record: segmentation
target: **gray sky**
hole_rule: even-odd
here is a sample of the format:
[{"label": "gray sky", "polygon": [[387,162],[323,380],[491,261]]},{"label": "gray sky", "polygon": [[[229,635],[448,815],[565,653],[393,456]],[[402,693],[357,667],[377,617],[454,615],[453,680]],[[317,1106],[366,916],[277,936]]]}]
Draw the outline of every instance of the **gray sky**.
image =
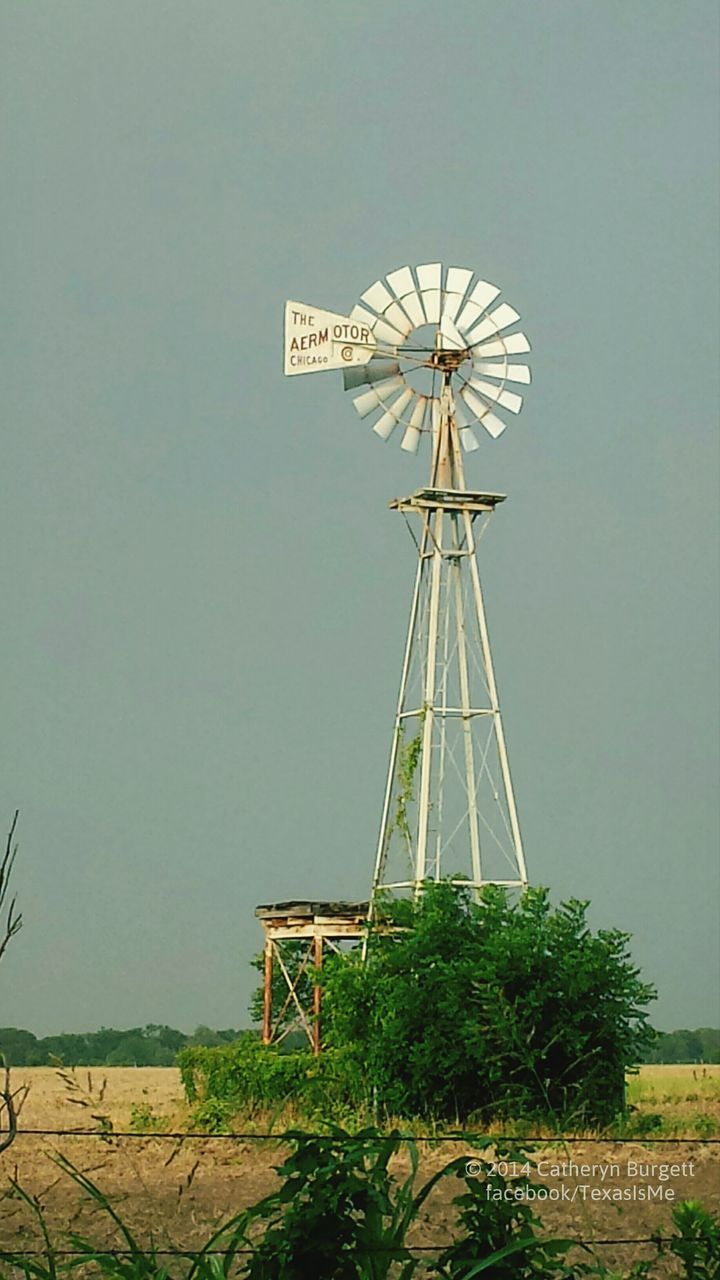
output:
[{"label": "gray sky", "polygon": [[0,1022],[43,1032],[145,1023],[244,1025],[253,976],[246,962],[261,944],[253,906],[280,897],[368,893],[413,568],[413,544],[386,501],[424,483],[428,463],[381,444],[342,393],[339,375],[282,379],[281,306],[288,296],[346,313],[371,281],[404,264],[436,260],[471,268],[500,285],[532,338],[534,383],[520,419],[468,462],[468,482],[510,494],[482,543],[482,564],[501,697],[531,878],[561,896],[590,897],[594,925],[631,931],[634,958],[661,992],[653,1017],[663,1027],[717,1024],[717,228],[717,6],[704,0],[565,0],[249,3],[244,0],[2,0],[3,427],[2,432],[2,808],[22,810],[17,886],[27,924],[2,962]]}]

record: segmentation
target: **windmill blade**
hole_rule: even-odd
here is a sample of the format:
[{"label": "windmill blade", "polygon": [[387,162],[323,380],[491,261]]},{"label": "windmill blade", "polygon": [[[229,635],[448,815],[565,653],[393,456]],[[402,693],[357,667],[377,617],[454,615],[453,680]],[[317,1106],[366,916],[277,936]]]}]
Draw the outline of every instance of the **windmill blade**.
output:
[{"label": "windmill blade", "polygon": [[465,294],[473,275],[473,271],[463,268],[449,267],[445,287],[445,295],[442,310],[442,314],[454,321],[465,298]]},{"label": "windmill blade", "polygon": [[425,290],[420,293],[427,323],[437,325],[440,319],[442,294],[440,290]]},{"label": "windmill blade", "polygon": [[406,339],[415,326],[412,320],[408,316],[403,308],[398,302],[392,302],[383,315],[383,320],[389,323],[402,334],[403,339]]},{"label": "windmill blade", "polygon": [[515,354],[522,354],[530,351],[531,347],[525,333],[516,333],[504,337],[500,336],[495,339],[488,341],[474,347],[474,354],[482,357],[501,356]]},{"label": "windmill blade", "polygon": [[458,330],[451,318],[444,314],[441,318],[439,327],[442,338],[442,345],[444,349],[465,350],[465,342],[462,335]]},{"label": "windmill blade", "polygon": [[473,329],[467,336],[468,345],[475,345],[487,337],[495,336],[499,332],[519,320],[519,314],[508,304],[502,303]]},{"label": "windmill blade", "polygon": [[[365,325],[372,329],[382,322],[375,316],[357,304],[350,313],[349,319]],[[396,349],[404,340],[402,336],[398,331],[387,326],[388,333],[382,340],[384,350],[379,354],[396,354]]]},{"label": "windmill blade", "polygon": [[422,395],[413,409],[411,416],[400,446],[405,452],[416,453],[420,444],[422,427],[427,408],[427,398]]},{"label": "windmill blade", "polygon": [[403,344],[405,340],[405,335],[391,325],[386,321],[382,319],[375,319],[373,327],[373,333],[377,340],[382,342],[387,346],[394,348]]},{"label": "windmill blade", "polygon": [[519,413],[523,402],[522,397],[512,392],[472,376],[469,380],[469,385],[487,399],[508,409],[514,413]]},{"label": "windmill blade", "polygon": [[469,388],[465,387],[459,393],[475,417],[493,438],[497,438],[506,428],[506,424],[492,413],[486,404]]},{"label": "windmill blade", "polygon": [[408,294],[415,291],[416,287],[410,266],[404,266],[387,274],[386,279],[396,296],[401,299]]},{"label": "windmill blade", "polygon": [[499,364],[483,360],[473,362],[473,368],[482,373],[508,381],[526,384],[531,384],[531,371],[527,365]]},{"label": "windmill blade", "polygon": [[420,295],[415,291],[402,296],[402,307],[406,311],[412,322],[413,328],[419,328],[425,325],[426,319]]},{"label": "windmill blade", "polygon": [[372,329],[372,326],[376,323],[377,317],[362,307],[357,303],[350,313],[349,318],[362,324],[365,324]]},{"label": "windmill blade", "polygon": [[457,321],[460,328],[466,330],[476,323],[481,317],[487,308],[500,293],[500,289],[485,280],[479,280],[473,289]]},{"label": "windmill blade", "polygon": [[453,405],[453,416],[456,426],[460,429],[468,425],[468,420],[463,405],[455,399]]},{"label": "windmill blade", "polygon": [[420,291],[431,290],[440,290],[442,286],[442,263],[430,263],[417,266],[416,273]]},{"label": "windmill blade", "polygon": [[399,376],[390,379],[382,384],[369,390],[354,398],[353,403],[360,417],[364,418],[380,406],[396,392],[405,386],[404,378]]},{"label": "windmill blade", "polygon": [[420,292],[427,322],[431,324],[438,324],[440,319],[442,276],[442,263],[420,265],[416,269]]},{"label": "windmill blade", "polygon": [[406,388],[373,426],[373,431],[386,441],[399,422],[403,411],[415,396],[415,392],[410,388]]},{"label": "windmill blade", "polygon": [[454,405],[454,417],[460,440],[461,446],[465,452],[471,452],[479,448],[479,443],[468,423],[466,415],[462,404],[456,401]]},{"label": "windmill blade", "polygon": [[464,268],[450,267],[448,269],[445,287],[447,293],[464,295],[473,276],[473,271]]},{"label": "windmill blade", "polygon": [[421,438],[421,432],[411,426],[408,426],[403,436],[400,447],[404,451],[408,453],[417,454]]},{"label": "windmill blade", "polygon": [[377,281],[361,294],[361,301],[365,303],[379,313],[383,313],[393,300],[392,296],[387,289],[382,281]]},{"label": "windmill blade", "polygon": [[344,387],[346,391],[365,385],[372,385],[383,382],[399,373],[399,364],[395,361],[379,358],[374,358],[366,365],[343,370]]},{"label": "windmill blade", "polygon": [[425,315],[410,267],[405,266],[387,275],[387,281],[399,299],[403,309],[411,320],[414,327],[422,327],[426,322]]}]

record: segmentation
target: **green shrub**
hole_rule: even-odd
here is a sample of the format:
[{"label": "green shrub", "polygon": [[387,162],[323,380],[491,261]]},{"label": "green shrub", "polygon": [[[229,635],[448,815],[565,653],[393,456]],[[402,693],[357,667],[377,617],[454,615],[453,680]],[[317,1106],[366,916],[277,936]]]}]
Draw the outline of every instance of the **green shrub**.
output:
[{"label": "green shrub", "polygon": [[672,1255],[683,1263],[683,1275],[689,1280],[720,1280],[720,1223],[717,1217],[707,1212],[698,1201],[686,1201],[675,1207],[672,1214],[676,1234],[665,1244],[658,1242],[660,1256]]},{"label": "green shrub", "polygon": [[694,1123],[695,1132],[699,1138],[711,1138],[715,1136],[718,1130],[717,1122],[710,1116],[703,1113],[698,1113],[695,1118]]},{"label": "green shrub", "polygon": [[[332,1115],[349,1106],[363,1105],[364,1097],[351,1052],[331,1049],[316,1057],[307,1049],[284,1054],[275,1046],[266,1046],[253,1037],[247,1037],[234,1045],[211,1048],[196,1047],[183,1050],[177,1059],[188,1101],[203,1108],[212,1103],[223,1103],[225,1119],[235,1111],[253,1112],[278,1108],[290,1103],[306,1114]],[[196,1108],[193,1119],[199,1123],[206,1112]]]},{"label": "green shrub", "polygon": [[168,1119],[155,1113],[148,1102],[132,1103],[130,1111],[129,1129],[133,1132],[140,1133],[161,1133],[168,1130]]},{"label": "green shrub", "polygon": [[191,1129],[210,1134],[229,1132],[231,1125],[232,1117],[236,1109],[231,1100],[222,1100],[210,1097],[197,1105],[191,1114],[189,1123]]},{"label": "green shrub", "polygon": [[664,1124],[664,1117],[659,1113],[644,1112],[636,1111],[629,1118],[624,1128],[624,1132],[627,1137],[641,1137],[659,1134]]},{"label": "green shrub", "polygon": [[[410,1280],[414,1275],[427,1274],[422,1258],[411,1249],[408,1236],[435,1185],[453,1174],[464,1180],[464,1192],[453,1201],[459,1208],[460,1235],[451,1247],[441,1248],[433,1274],[451,1280],[465,1280],[484,1271],[495,1280],[549,1280],[572,1276],[564,1260],[572,1241],[543,1239],[538,1232],[542,1225],[527,1202],[506,1195],[511,1187],[521,1194],[531,1185],[525,1173],[508,1180],[497,1171],[499,1161],[532,1167],[527,1151],[495,1147],[493,1163],[475,1159],[472,1177],[466,1172],[467,1156],[453,1160],[417,1188],[418,1155],[415,1143],[402,1139],[397,1131],[384,1135],[371,1128],[352,1135],[338,1128],[320,1142],[298,1132],[286,1134],[294,1149],[278,1169],[282,1186],[248,1211],[246,1222],[247,1239],[254,1253],[240,1274],[250,1280],[349,1280]],[[390,1159],[401,1152],[409,1157],[410,1170],[403,1178],[392,1177]]]},{"label": "green shrub", "polygon": [[425,1115],[452,1119],[531,1118],[551,1124],[605,1124],[624,1109],[625,1070],[639,1060],[653,1036],[643,1006],[655,996],[652,987],[642,983],[627,954],[628,935],[615,931],[590,932],[586,919],[587,903],[571,901],[552,908],[546,890],[530,890],[515,904],[498,887],[488,886],[478,904],[463,887],[443,882],[427,885],[417,900],[391,903],[370,938],[367,962],[334,956],[326,968],[323,1021],[327,1046],[350,1051],[354,1073],[372,1082],[378,1105],[391,1115]]}]

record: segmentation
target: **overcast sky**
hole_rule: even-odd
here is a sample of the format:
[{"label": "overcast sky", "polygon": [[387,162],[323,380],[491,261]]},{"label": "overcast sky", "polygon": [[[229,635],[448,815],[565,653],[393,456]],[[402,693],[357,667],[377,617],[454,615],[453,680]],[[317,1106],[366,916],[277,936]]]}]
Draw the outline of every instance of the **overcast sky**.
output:
[{"label": "overcast sky", "polygon": [[282,305],[288,296],[346,313],[371,281],[402,265],[436,260],[471,268],[502,287],[532,340],[534,381],[521,417],[468,461],[468,483],[509,494],[482,542],[482,567],[502,705],[531,881],[592,901],[592,924],[631,931],[633,957],[661,994],[653,1016],[660,1027],[718,1024],[717,609],[717,5],[709,0],[332,1],[328,0],[2,0],[3,427],[0,475],[3,626],[1,813],[21,809],[16,883],[26,924],[1,963],[0,1022],[44,1033],[156,1022],[246,1026],[252,955],[262,945],[254,905],[289,897],[368,894],[414,564],[411,539],[386,502],[425,483],[428,461],[383,444],[356,415],[337,374],[282,379]]}]

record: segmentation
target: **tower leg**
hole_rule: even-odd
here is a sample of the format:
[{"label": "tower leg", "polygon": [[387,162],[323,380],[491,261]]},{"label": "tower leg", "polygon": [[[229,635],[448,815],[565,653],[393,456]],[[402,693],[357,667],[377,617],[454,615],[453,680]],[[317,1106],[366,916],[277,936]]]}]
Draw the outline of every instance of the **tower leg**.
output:
[{"label": "tower leg", "polygon": [[[372,891],[369,909],[369,922],[373,919],[375,892],[382,881],[386,851],[392,794],[402,723],[401,716],[405,703],[414,635],[417,619],[422,580],[423,554],[429,538],[426,533],[419,556],[410,613],[410,617],[407,635],[390,756],[374,870]],[[367,938],[363,943],[362,953],[364,958],[367,947]]]},{"label": "tower leg", "polygon": [[270,939],[265,941],[264,956],[263,1017],[262,1040],[264,1044],[270,1044],[272,1036],[272,990],[273,968],[273,945]]},{"label": "tower leg", "polygon": [[321,987],[320,983],[323,955],[323,940],[321,935],[316,935],[313,940],[313,955],[315,974],[315,978],[313,990],[313,1054],[318,1055],[321,1049],[321,1025],[320,1021],[321,1007]]},{"label": "tower leg", "polygon": [[[475,759],[471,718],[471,707],[466,642],[466,636],[459,557],[451,567],[454,584],[459,679],[463,720],[463,735],[471,860],[473,880],[477,886],[482,882],[475,772]],[[458,517],[453,514],[452,523],[455,546],[459,549]],[[472,544],[468,543],[468,549],[474,557]]]},{"label": "tower leg", "polygon": [[442,568],[443,512],[439,509],[435,514],[433,534],[434,549],[432,561],[429,606],[429,616],[423,701],[422,744],[420,763],[420,780],[418,806],[419,821],[418,825],[415,872],[415,894],[419,892],[421,885],[427,874],[428,825],[430,812],[430,792],[432,761],[432,746],[435,721],[435,702],[438,626]]},{"label": "tower leg", "polygon": [[500,709],[489,637],[477,561],[474,553],[472,524],[470,513],[466,511],[463,515],[468,546],[473,546],[473,553],[470,557],[470,568],[484,664],[494,723],[498,754],[520,880],[523,886],[527,886],[528,881],[523,847]]}]

